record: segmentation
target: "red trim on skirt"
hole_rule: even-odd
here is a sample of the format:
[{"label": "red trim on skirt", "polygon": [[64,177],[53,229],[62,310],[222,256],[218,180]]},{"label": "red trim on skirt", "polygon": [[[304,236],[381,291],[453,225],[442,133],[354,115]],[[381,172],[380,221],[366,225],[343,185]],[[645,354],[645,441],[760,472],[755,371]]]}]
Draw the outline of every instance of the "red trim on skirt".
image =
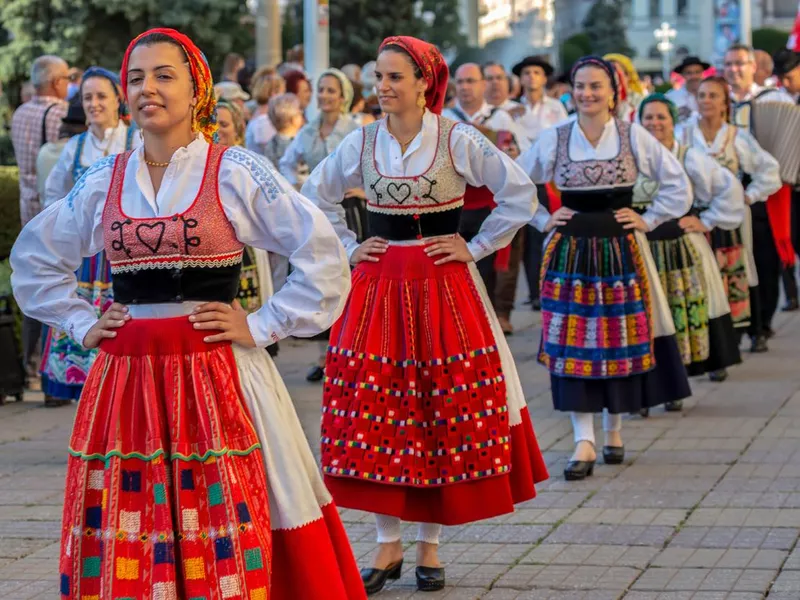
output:
[{"label": "red trim on skirt", "polygon": [[499,476],[437,487],[421,488],[388,485],[370,481],[326,475],[323,480],[338,504],[349,508],[398,517],[402,520],[412,522],[437,523],[450,526],[473,522],[513,512],[514,505],[536,497],[535,484],[547,479],[547,470],[537,442],[527,408],[521,411],[522,423],[511,427],[512,468],[510,472]]},{"label": "red trim on skirt", "polygon": [[295,529],[273,530],[273,549],[272,600],[364,600],[366,595],[348,538],[334,503],[322,507],[322,518]]}]

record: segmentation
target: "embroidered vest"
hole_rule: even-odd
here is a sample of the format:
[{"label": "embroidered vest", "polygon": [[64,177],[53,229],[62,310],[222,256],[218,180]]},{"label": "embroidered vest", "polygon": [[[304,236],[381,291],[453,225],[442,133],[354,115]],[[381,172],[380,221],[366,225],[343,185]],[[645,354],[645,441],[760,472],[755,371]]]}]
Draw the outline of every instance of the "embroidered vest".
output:
[{"label": "embroidered vest", "polygon": [[[72,173],[73,182],[77,182],[90,167],[92,165],[84,166],[80,160],[89,132],[87,131],[82,133],[78,137],[77,146],[73,162],[71,175]],[[129,126],[126,132],[126,136],[125,151],[132,150],[134,129]]]},{"label": "embroidered vest", "polygon": [[[639,212],[642,213],[652,205],[653,200],[656,196],[660,187],[659,182],[651,179],[640,173],[633,188],[633,208]],[[689,147],[679,144],[676,157],[685,169],[685,158]]]},{"label": "embroidered vest", "polygon": [[372,123],[364,128],[361,162],[362,175],[367,199],[367,215],[369,236],[377,235],[390,240],[404,240],[457,233],[464,200],[466,181],[456,172],[450,153],[450,138],[455,122],[438,116],[438,143],[432,163],[423,174],[407,177],[388,177],[379,172],[375,158],[375,148],[380,122]]},{"label": "embroidered vest", "polygon": [[190,301],[214,301],[231,302],[237,295],[239,283],[243,247],[223,210],[218,194],[218,173],[225,147],[210,145],[208,153],[204,178],[194,203],[183,212],[168,217],[133,218],[124,214],[121,203],[125,170],[131,155],[130,151],[117,156],[103,216],[104,237],[106,254],[111,266],[113,288],[115,300],[124,304],[143,304]]}]

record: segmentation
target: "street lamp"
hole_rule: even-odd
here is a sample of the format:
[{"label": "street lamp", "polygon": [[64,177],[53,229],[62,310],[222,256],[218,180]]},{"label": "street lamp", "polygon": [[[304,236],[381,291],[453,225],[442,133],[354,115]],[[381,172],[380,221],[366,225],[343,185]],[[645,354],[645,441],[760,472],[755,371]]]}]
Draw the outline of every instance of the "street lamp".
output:
[{"label": "street lamp", "polygon": [[670,52],[673,48],[672,40],[677,36],[677,31],[666,22],[662,22],[661,26],[653,32],[654,36],[658,41],[657,46],[658,51],[662,54],[662,72],[665,82],[670,80]]}]

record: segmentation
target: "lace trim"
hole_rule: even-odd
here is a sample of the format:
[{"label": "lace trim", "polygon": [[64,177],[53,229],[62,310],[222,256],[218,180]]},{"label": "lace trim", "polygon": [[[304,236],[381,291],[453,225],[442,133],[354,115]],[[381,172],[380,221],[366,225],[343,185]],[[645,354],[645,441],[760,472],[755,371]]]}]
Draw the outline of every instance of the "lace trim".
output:
[{"label": "lace trim", "polygon": [[118,273],[133,272],[141,270],[195,268],[215,268],[231,266],[242,263],[242,256],[240,252],[235,256],[225,258],[205,257],[187,258],[183,255],[176,255],[161,257],[160,262],[150,262],[146,260],[136,259],[129,261],[120,261],[112,263],[111,270],[114,274]]},{"label": "lace trim", "polygon": [[426,214],[444,212],[458,208],[463,207],[464,203],[463,196],[443,204],[429,205],[419,205],[406,207],[378,205],[367,203],[367,211],[374,212],[390,215],[403,215]]}]

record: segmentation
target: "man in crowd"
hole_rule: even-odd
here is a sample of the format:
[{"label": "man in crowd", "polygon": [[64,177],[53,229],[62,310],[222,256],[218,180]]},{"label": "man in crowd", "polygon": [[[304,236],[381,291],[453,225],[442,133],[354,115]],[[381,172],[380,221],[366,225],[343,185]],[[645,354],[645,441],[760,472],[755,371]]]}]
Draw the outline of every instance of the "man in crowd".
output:
[{"label": "man in crowd", "polygon": [[[38,58],[33,62],[31,70],[31,82],[35,92],[31,100],[21,105],[14,113],[11,124],[11,136],[19,171],[20,199],[20,213],[22,226],[34,218],[41,210],[40,198],[37,189],[36,159],[40,149],[46,142],[57,142],[62,121],[66,115],[68,106],[66,101],[69,83],[69,68],[66,62],[58,56],[46,55]],[[40,390],[38,369],[41,356],[41,323],[24,316],[23,323],[23,356],[30,389]]]},{"label": "man in crowd", "polygon": [[512,117],[516,118],[518,112],[521,114],[522,105],[510,98],[511,90],[511,81],[503,66],[495,62],[490,62],[483,65],[483,74],[486,84],[485,99],[492,106],[508,112]]},{"label": "man in crowd", "polygon": [[223,64],[223,70],[221,75],[220,82],[238,82],[238,77],[239,73],[245,66],[245,61],[243,57],[236,53],[230,53],[226,55]]},{"label": "man in crowd", "polygon": [[765,50],[754,50],[754,56],[756,64],[756,70],[754,76],[754,80],[759,86],[766,87],[775,87],[777,81],[773,74],[774,68],[774,63],[772,57]]},{"label": "man in crowd", "polygon": [[665,95],[678,107],[679,121],[685,121],[697,113],[698,109],[697,98],[697,93],[703,78],[703,74],[711,65],[695,56],[687,56],[674,70],[674,72],[684,78],[684,84],[680,88],[671,90]]}]

